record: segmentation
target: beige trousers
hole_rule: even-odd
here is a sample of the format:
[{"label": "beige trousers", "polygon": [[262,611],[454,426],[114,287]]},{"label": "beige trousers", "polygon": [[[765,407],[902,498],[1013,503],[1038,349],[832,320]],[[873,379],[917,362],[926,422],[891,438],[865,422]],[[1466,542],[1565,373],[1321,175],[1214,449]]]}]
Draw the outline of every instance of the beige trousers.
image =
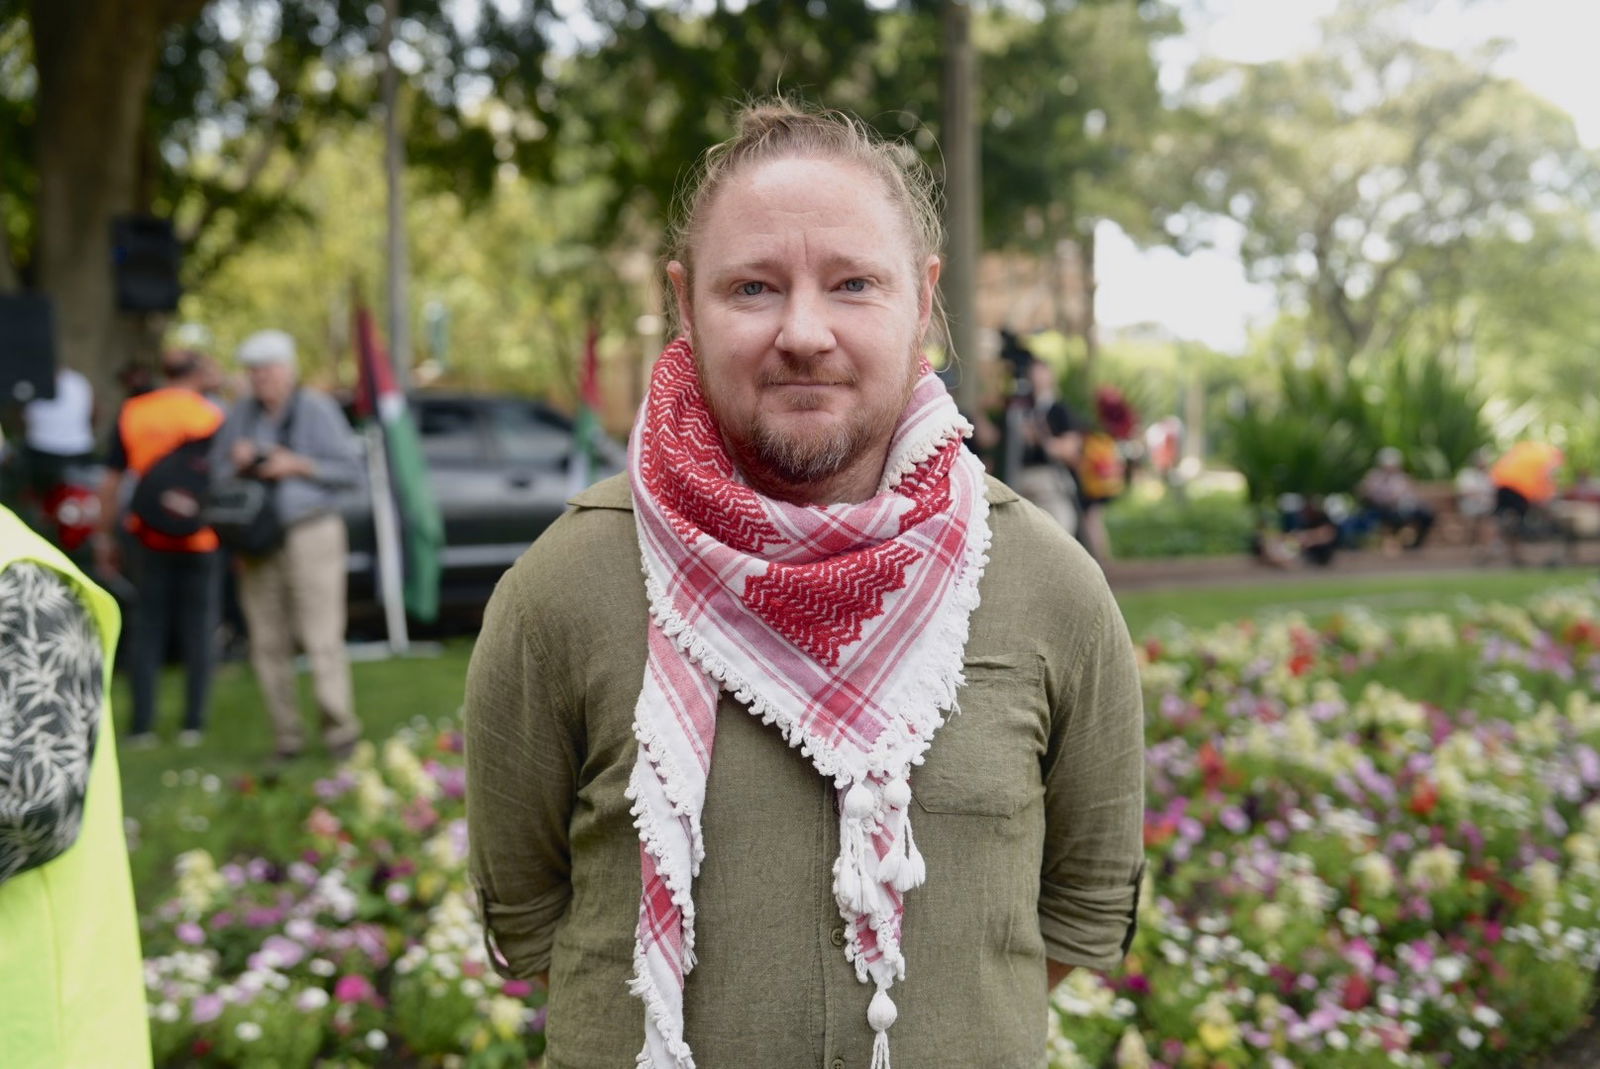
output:
[{"label": "beige trousers", "polygon": [[240,599],[249,630],[251,661],[271,718],[278,754],[295,754],[304,748],[304,731],[298,702],[294,656],[297,639],[309,662],[316,702],[321,714],[325,743],[331,748],[345,746],[359,737],[362,728],[354,713],[350,670],[345,648],[347,532],[342,518],[328,514],[292,525],[281,548],[262,558],[241,558]]}]

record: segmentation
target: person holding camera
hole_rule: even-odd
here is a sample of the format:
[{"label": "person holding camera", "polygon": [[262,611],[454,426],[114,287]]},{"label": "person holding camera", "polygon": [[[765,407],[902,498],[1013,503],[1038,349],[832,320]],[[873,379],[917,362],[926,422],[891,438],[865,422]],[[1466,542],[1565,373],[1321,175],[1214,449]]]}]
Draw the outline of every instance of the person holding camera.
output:
[{"label": "person holding camera", "polygon": [[236,355],[248,373],[249,393],[233,405],[211,448],[213,485],[250,478],[268,485],[267,505],[276,534],[269,544],[238,553],[240,598],[249,631],[250,658],[272,721],[278,762],[298,758],[304,746],[293,659],[297,642],[308,657],[327,747],[336,758],[347,756],[362,732],[355,711],[345,642],[348,535],[337,505],[342,492],[359,484],[361,471],[358,444],[337,404],[325,394],[297,383],[295,341],[282,330],[263,330],[245,338]]},{"label": "person holding camera", "polygon": [[1055,373],[1049,365],[1027,354],[1027,361],[1014,361],[1014,367],[1021,367],[1019,386],[1028,390],[1023,400],[1019,425],[1022,447],[1015,485],[1017,492],[1047,513],[1071,534],[1078,534],[1080,524],[1079,491],[1074,472],[1082,454],[1083,428],[1078,418],[1058,396]]}]

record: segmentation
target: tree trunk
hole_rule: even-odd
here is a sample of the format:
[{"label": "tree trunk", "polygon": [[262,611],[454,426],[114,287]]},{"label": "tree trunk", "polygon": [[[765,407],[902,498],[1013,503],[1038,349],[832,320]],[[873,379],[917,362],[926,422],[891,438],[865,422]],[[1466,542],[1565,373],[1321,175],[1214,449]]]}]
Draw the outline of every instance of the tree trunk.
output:
[{"label": "tree trunk", "polygon": [[978,361],[977,283],[981,240],[978,210],[981,175],[977,140],[978,130],[973,107],[975,92],[975,52],[971,39],[971,8],[967,0],[945,0],[943,13],[945,53],[943,87],[943,146],[946,164],[945,186],[950,253],[944,267],[941,283],[949,324],[948,339],[957,371],[955,394],[958,407],[969,417],[977,412],[982,403]]},{"label": "tree trunk", "polygon": [[136,208],[143,120],[163,32],[174,20],[194,16],[204,4],[199,0],[165,3],[142,0],[33,0],[30,10],[38,76],[37,169],[39,184],[37,221],[37,284],[55,303],[58,362],[82,371],[94,386],[103,419],[115,410],[104,402],[116,396],[117,347],[113,345],[115,317],[110,228],[112,216]]},{"label": "tree trunk", "polygon": [[1082,298],[1082,314],[1080,320],[1080,330],[1085,352],[1085,380],[1092,392],[1095,382],[1099,349],[1095,302],[1097,286],[1095,225],[1092,221],[1079,240],[1080,260],[1080,283]]}]

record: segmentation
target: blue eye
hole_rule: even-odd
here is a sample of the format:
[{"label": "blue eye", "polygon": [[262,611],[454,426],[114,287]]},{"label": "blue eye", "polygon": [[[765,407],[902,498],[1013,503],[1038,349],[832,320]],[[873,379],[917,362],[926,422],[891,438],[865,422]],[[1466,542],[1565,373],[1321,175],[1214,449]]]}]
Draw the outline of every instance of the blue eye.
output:
[{"label": "blue eye", "polygon": [[860,278],[853,278],[843,282],[843,287],[847,292],[854,293],[860,293],[864,292],[868,284],[866,279]]},{"label": "blue eye", "polygon": [[738,295],[754,297],[761,294],[765,289],[764,283],[751,281],[740,284],[737,288]]}]

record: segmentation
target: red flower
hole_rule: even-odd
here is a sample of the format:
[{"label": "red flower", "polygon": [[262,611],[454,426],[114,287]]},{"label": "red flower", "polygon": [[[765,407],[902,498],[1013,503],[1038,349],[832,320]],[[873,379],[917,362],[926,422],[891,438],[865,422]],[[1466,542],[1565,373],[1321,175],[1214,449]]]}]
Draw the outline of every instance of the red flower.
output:
[{"label": "red flower", "polygon": [[1424,779],[1416,785],[1408,802],[1407,808],[1416,815],[1426,818],[1431,814],[1438,804],[1438,792],[1436,787],[1430,780]]},{"label": "red flower", "polygon": [[1347,979],[1341,1000],[1342,1009],[1353,1012],[1362,1009],[1371,1001],[1372,993],[1371,985],[1365,976],[1358,974],[1352,974]]}]

